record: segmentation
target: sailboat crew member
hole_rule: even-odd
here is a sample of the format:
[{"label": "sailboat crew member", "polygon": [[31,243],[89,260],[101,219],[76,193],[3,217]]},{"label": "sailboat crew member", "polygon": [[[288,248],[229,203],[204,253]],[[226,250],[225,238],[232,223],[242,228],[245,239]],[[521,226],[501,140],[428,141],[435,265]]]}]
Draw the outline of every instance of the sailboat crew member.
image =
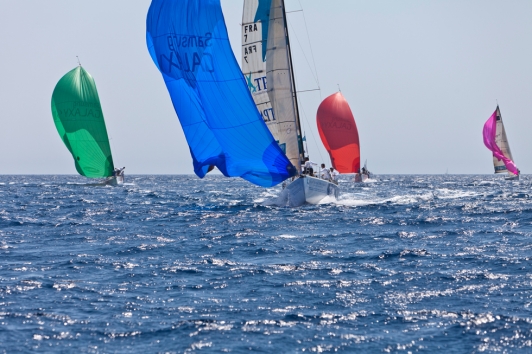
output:
[{"label": "sailboat crew member", "polygon": [[317,164],[309,160],[309,157],[305,157],[305,162],[303,166],[303,173],[308,175],[313,176],[314,172],[313,165],[317,165]]},{"label": "sailboat crew member", "polygon": [[330,169],[330,178],[333,183],[338,184],[338,180],[339,172],[337,171],[332,167]]},{"label": "sailboat crew member", "polygon": [[113,172],[113,176],[119,176],[123,175],[125,168],[124,166],[123,168],[119,169],[120,168],[115,168]]},{"label": "sailboat crew member", "polygon": [[324,166],[326,165],[322,163],[321,166],[320,174],[320,178],[326,180],[330,180],[330,175],[329,170]]}]

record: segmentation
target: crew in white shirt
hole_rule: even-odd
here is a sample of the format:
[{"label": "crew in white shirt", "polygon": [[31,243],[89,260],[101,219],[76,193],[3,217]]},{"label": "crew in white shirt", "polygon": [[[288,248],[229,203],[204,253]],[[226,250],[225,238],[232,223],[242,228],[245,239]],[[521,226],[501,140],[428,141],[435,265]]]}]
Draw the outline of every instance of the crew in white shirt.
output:
[{"label": "crew in white shirt", "polygon": [[337,184],[338,182],[338,180],[339,172],[337,171],[332,167],[330,169],[331,182],[332,181]]},{"label": "crew in white shirt", "polygon": [[303,173],[312,176],[314,172],[313,165],[318,165],[312,161],[311,162],[307,156],[305,159],[305,162],[302,167]]},{"label": "crew in white shirt", "polygon": [[326,180],[330,180],[330,174],[329,170],[324,166],[326,165],[322,163],[321,166],[320,174],[320,178]]}]

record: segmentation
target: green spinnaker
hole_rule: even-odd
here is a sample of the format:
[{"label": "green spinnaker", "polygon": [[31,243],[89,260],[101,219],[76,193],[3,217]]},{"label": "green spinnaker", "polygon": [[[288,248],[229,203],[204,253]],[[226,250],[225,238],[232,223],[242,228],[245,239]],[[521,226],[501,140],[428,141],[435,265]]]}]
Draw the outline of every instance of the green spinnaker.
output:
[{"label": "green spinnaker", "polygon": [[62,77],[57,84],[52,95],[52,115],[59,135],[74,158],[76,169],[80,175],[92,178],[112,177],[114,166],[108,136],[98,94],[94,80],[91,75],[79,65]]}]

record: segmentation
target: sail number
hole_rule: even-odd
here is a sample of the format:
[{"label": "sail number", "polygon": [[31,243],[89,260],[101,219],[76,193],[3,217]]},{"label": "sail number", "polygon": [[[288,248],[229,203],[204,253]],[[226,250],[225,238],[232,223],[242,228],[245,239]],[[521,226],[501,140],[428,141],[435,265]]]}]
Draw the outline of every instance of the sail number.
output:
[{"label": "sail number", "polygon": [[247,33],[249,33],[253,32],[258,31],[258,28],[257,23],[253,23],[255,24],[252,24],[244,26],[244,33],[246,37],[245,38],[247,42]]}]

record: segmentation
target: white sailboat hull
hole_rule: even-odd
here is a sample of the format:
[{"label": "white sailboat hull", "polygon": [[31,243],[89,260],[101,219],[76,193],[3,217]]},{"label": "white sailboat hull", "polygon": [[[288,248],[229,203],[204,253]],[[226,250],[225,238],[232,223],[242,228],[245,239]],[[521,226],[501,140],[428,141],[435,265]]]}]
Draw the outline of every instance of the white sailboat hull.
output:
[{"label": "white sailboat hull", "polygon": [[107,185],[115,186],[122,185],[124,182],[124,175],[119,175],[121,176],[114,176],[107,179],[106,182]]},{"label": "white sailboat hull", "polygon": [[360,183],[364,182],[369,179],[369,176],[365,174],[356,174],[354,180],[355,183]]},{"label": "white sailboat hull", "polygon": [[519,175],[515,175],[510,173],[505,177],[505,180],[518,181],[519,179]]},{"label": "white sailboat hull", "polygon": [[337,199],[339,194],[339,189],[337,185],[327,180],[323,180],[315,177],[304,176],[296,179],[285,188],[279,197],[279,204],[292,207],[297,207],[306,203],[311,204],[318,204],[327,197],[333,197]]}]

